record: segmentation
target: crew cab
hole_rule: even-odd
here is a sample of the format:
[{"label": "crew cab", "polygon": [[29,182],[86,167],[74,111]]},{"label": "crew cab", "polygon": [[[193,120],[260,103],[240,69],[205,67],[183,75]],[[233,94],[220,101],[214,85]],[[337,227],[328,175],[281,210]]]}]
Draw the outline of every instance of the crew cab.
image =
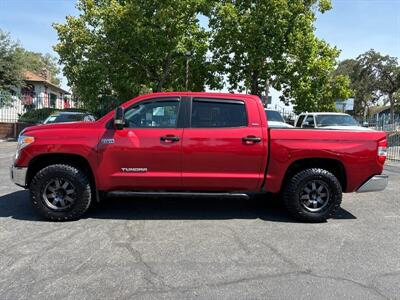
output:
[{"label": "crew cab", "polygon": [[34,209],[44,218],[56,221],[64,221],[78,219],[86,212],[91,203],[111,193],[155,193],[160,194],[245,195],[256,192],[280,194],[289,212],[297,219],[310,222],[320,222],[332,217],[342,202],[342,193],[377,191],[385,189],[389,178],[382,173],[386,157],[387,140],[383,132],[374,132],[291,129],[269,129],[266,114],[259,98],[251,94],[182,93],[162,93],[143,95],[127,102],[97,121],[42,125],[27,128],[19,139],[14,162],[11,168],[11,178],[18,185],[28,189]]}]

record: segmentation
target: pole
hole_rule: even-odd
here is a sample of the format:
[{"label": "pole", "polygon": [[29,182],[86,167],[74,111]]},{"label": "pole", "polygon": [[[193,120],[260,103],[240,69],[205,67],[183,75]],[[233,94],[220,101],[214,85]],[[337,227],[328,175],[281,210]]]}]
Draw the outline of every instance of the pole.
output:
[{"label": "pole", "polygon": [[266,79],[265,86],[265,107],[269,106],[268,105],[269,89],[270,82],[269,84],[269,79]]},{"label": "pole", "polygon": [[191,53],[190,51],[189,51],[185,53],[186,59],[186,66],[185,83],[185,90],[188,91],[189,85],[189,64]]}]

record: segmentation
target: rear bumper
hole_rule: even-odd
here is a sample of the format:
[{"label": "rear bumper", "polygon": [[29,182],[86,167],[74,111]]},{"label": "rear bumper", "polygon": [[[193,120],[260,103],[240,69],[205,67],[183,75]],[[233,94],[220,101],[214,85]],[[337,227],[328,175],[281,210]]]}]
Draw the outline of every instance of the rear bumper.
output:
[{"label": "rear bumper", "polygon": [[17,185],[25,188],[26,186],[26,181],[27,167],[18,167],[12,166],[10,169],[10,176],[12,181]]},{"label": "rear bumper", "polygon": [[386,175],[375,175],[366,182],[356,191],[357,193],[370,192],[381,191],[385,189],[387,187],[388,183],[388,176]]}]

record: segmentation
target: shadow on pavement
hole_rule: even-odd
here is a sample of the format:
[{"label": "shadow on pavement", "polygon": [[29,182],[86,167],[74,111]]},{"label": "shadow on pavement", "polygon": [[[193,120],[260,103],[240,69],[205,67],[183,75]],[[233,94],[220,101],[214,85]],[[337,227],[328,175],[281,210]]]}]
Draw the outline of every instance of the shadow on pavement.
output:
[{"label": "shadow on pavement", "polygon": [[[168,197],[132,197],[108,198],[90,209],[84,218],[105,219],[144,220],[212,220],[235,219],[261,219],[267,221],[296,223],[288,214],[281,201],[275,197],[271,196],[260,197],[259,195],[250,199],[214,197],[180,197],[176,198]],[[6,195],[0,196],[0,218],[7,218],[9,217],[20,220],[33,221],[38,221],[42,220],[34,211],[30,204],[27,191],[18,191]],[[356,219],[356,217],[344,209],[340,209],[336,214],[335,219]]]}]

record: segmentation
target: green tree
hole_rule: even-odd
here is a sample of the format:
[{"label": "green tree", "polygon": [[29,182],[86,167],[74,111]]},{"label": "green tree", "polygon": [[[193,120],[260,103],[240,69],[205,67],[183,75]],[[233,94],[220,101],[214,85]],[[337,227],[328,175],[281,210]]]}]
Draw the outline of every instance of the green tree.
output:
[{"label": "green tree", "polygon": [[39,75],[43,69],[47,69],[51,75],[50,81],[56,85],[60,84],[59,73],[60,75],[60,68],[58,64],[58,59],[51,55],[28,51],[21,47],[17,47],[15,50],[17,55],[20,62],[20,67],[24,70],[31,71]]},{"label": "green tree", "polygon": [[18,46],[17,42],[12,41],[8,33],[5,32],[0,29],[0,108],[4,106],[8,106],[12,101],[11,94],[11,90],[16,87],[20,86],[23,82],[21,76],[21,68],[19,60],[18,55],[16,55],[16,50]]},{"label": "green tree", "polygon": [[0,29],[0,90],[9,91],[13,87],[18,86],[22,83],[21,72],[21,67],[18,55],[17,56],[16,51],[18,44],[12,41],[8,33],[5,32]]},{"label": "green tree", "polygon": [[296,111],[334,110],[334,100],[345,97],[349,94],[348,79],[342,76],[336,78],[333,73],[339,52],[336,48],[332,48],[325,42],[316,38],[314,34],[314,25],[317,11],[322,13],[332,8],[329,0],[312,0],[308,1],[296,0],[274,0],[262,1],[240,0],[224,0],[216,3],[210,13],[211,43],[211,50],[213,54],[213,61],[217,68],[219,74],[226,74],[230,89],[243,91],[249,89],[252,94],[261,95],[264,91],[267,95],[270,86],[282,92],[281,101],[294,103]]},{"label": "green tree", "polygon": [[374,78],[376,85],[376,91],[382,94],[385,104],[389,103],[390,107],[390,117],[391,123],[394,123],[395,106],[399,102],[397,95],[400,91],[400,67],[398,59],[397,57],[384,56],[373,50],[371,50],[359,56],[357,60],[359,61],[364,71],[370,76]]},{"label": "green tree", "polygon": [[209,64],[205,61],[208,48],[208,34],[199,24],[197,17],[204,7],[203,0],[168,0],[164,1],[116,0],[79,0],[77,6],[81,13],[78,17],[67,17],[65,24],[55,24],[59,39],[59,43],[54,48],[60,57],[60,61],[64,64],[64,72],[75,93],[86,103],[90,106],[95,106],[102,102],[118,99],[124,101],[138,95],[141,91],[150,89],[156,92],[171,90],[185,90],[185,73],[186,53],[191,52],[190,59],[189,89],[193,91],[203,91],[206,84],[212,84],[212,78],[209,71]]},{"label": "green tree", "polygon": [[358,57],[357,59],[348,59],[341,62],[335,72],[340,75],[348,76],[350,80],[350,87],[352,91],[352,95],[355,100],[354,107],[354,111],[355,115],[362,117],[366,121],[368,110],[369,107],[377,102],[377,98],[376,93],[377,85],[376,78],[369,72],[365,68],[361,63]]}]

